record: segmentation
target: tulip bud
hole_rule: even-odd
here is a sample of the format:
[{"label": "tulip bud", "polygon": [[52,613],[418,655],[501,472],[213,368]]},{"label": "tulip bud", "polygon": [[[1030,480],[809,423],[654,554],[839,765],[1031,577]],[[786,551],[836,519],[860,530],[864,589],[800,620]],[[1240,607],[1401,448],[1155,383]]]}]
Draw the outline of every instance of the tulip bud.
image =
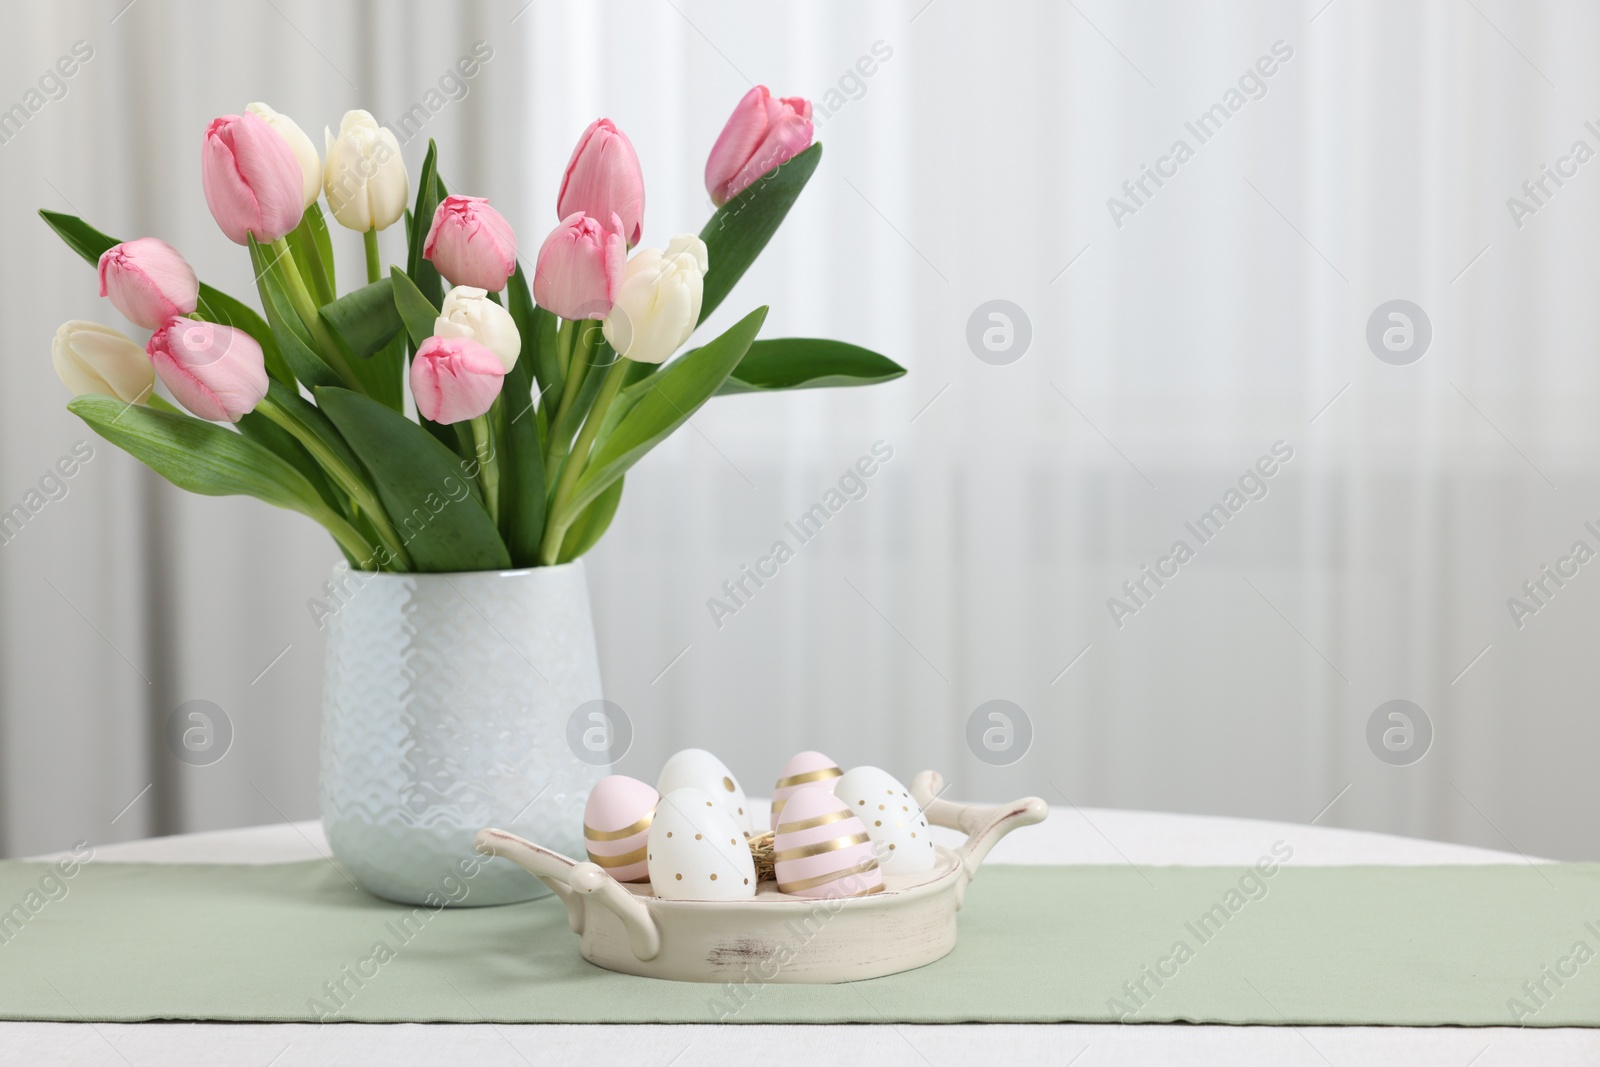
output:
[{"label": "tulip bud", "polygon": [[98,260],[100,295],[107,297],[128,320],[145,329],[155,330],[172,317],[191,314],[197,307],[198,283],[194,270],[170,244],[155,238],[144,238],[112,246]]},{"label": "tulip bud", "polygon": [[538,254],[532,288],[535,302],[562,319],[603,319],[614,304],[627,259],[619,217],[612,214],[612,226],[609,230],[594,219],[578,213],[568,217],[547,237]]},{"label": "tulip bud", "polygon": [[260,118],[280,136],[289,147],[299,166],[302,180],[302,208],[308,208],[317,201],[322,189],[322,162],[307,134],[288,116],[278,112],[263,102],[254,102],[247,105],[246,113],[255,115]]},{"label": "tulip bud", "polygon": [[261,346],[247,333],[229,326],[179,317],[173,319],[151,336],[147,351],[158,375],[179,402],[203,420],[235,422],[254,409],[269,389]]},{"label": "tulip bud", "polygon": [[409,193],[408,176],[396,137],[391,130],[380,126],[368,111],[352,110],[344,114],[337,137],[325,128],[326,155],[323,182],[330,210],[341,225],[356,231],[383,230],[403,217]]},{"label": "tulip bud", "polygon": [[695,235],[685,234],[673,238],[664,252],[652,248],[642,249],[628,262],[612,311],[606,316],[602,329],[607,342],[622,356],[638,362],[661,363],[683,344],[698,323],[702,300],[704,274],[708,268],[707,246]]},{"label": "tulip bud", "polygon": [[516,267],[516,237],[509,223],[483,198],[451,195],[447,197],[437,208],[424,244],[424,255],[452,285],[466,285],[493,292],[502,290]]},{"label": "tulip bud", "polygon": [[237,244],[246,244],[249,233],[260,243],[270,243],[284,237],[297,226],[304,212],[301,169],[286,141],[256,114],[220,116],[209,125],[202,148],[202,182],[205,199],[221,230]]},{"label": "tulip bud", "polygon": [[150,359],[139,345],[120,331],[92,322],[73,320],[65,323],[59,328],[52,342],[52,361],[59,378],[76,395],[94,394],[112,396],[127,403],[145,403],[154,388],[155,374]]},{"label": "tulip bud", "polygon": [[497,355],[506,373],[513,368],[520,352],[521,339],[513,318],[503,306],[489,299],[485,289],[467,286],[456,286],[446,294],[440,314],[435,323],[434,336],[442,338],[466,338],[477,342]]},{"label": "tulip bud", "polygon": [[477,418],[488,411],[501,390],[506,369],[497,355],[483,344],[469,338],[433,336],[422,343],[414,356],[410,374],[410,383],[419,413],[430,420],[442,424],[452,424]]},{"label": "tulip bud", "polygon": [[580,138],[566,169],[558,196],[557,217],[565,220],[577,212],[607,224],[615,214],[629,248],[640,240],[645,199],[642,172],[631,141],[608,119],[600,118],[590,125]]},{"label": "tulip bud", "polygon": [[773,99],[765,86],[757,85],[740,100],[710,152],[705,171],[706,187],[713,203],[719,206],[736,196],[762,176],[810,146],[813,137],[812,110],[809,101],[799,97]]}]

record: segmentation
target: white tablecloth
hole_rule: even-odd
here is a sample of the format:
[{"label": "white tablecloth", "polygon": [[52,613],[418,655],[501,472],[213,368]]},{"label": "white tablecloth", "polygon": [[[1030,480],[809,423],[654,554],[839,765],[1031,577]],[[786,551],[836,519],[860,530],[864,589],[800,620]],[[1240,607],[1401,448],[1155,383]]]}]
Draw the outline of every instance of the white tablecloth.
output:
[{"label": "white tablecloth", "polygon": [[[570,1062],[646,1066],[870,1064],[875,1067],[1042,1063],[1091,1067],[1114,1064],[1437,1065],[1441,1067],[1498,1067],[1509,1064],[1600,1065],[1600,1031],[1574,1029],[1164,1026],[1158,1025],[883,1026],[668,1026],[265,1024],[110,1024],[0,1023],[0,1064],[115,1064],[212,1067],[225,1064],[292,1065],[329,1063],[380,1066],[471,1063],[473,1067]],[[1295,865],[1529,863],[1516,854],[1353,831],[1239,819],[1055,807],[1046,823],[1017,832],[997,846],[988,862],[1166,865],[1251,865],[1279,839],[1293,847]],[[98,848],[95,861],[255,863],[291,862],[327,854],[327,845],[318,823],[299,823],[156,839]]]}]

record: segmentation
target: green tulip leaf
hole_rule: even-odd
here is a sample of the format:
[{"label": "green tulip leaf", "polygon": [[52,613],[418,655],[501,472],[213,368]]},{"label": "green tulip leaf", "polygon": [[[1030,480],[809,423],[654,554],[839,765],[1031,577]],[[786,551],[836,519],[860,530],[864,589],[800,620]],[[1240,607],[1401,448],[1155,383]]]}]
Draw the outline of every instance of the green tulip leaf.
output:
[{"label": "green tulip leaf", "polygon": [[94,228],[78,217],[41,209],[38,214],[63,240],[73,250],[92,265],[97,266],[101,254],[121,241]]},{"label": "green tulip leaf", "polygon": [[544,398],[558,399],[565,382],[557,349],[557,318],[547,310],[535,305],[530,295],[526,275],[519,262],[507,285],[506,306],[518,329],[522,344],[520,359],[529,360],[543,406]]},{"label": "green tulip leaf", "polygon": [[749,349],[766,317],[766,306],[751,312],[715,340],[678,359],[646,381],[649,386],[603,440],[598,441],[564,513],[555,518],[569,522],[646,453],[685,422],[714,395]]},{"label": "green tulip leaf", "polygon": [[565,563],[584,555],[594,546],[609,527],[620,503],[625,479],[619,476],[579,514],[564,536],[557,563]]},{"label": "green tulip leaf", "polygon": [[337,295],[335,291],[336,269],[331,237],[320,203],[314,201],[305,211],[297,230],[303,230],[308,234],[317,258],[312,267],[312,273],[317,279],[317,284],[312,286],[312,292],[318,293],[324,303],[331,302]]},{"label": "green tulip leaf", "polygon": [[105,438],[146,464],[178,487],[204,496],[249,495],[273,505],[316,517],[325,508],[317,491],[295,467],[250,438],[199,418],[126,403],[111,397],[87,394],[74,398],[67,407]]},{"label": "green tulip leaf", "polygon": [[[906,369],[888,358],[862,347],[828,339],[783,338],[756,341],[718,391],[719,396],[784,390],[862,386],[885,382],[905,376]],[[644,373],[630,373],[613,412],[624,411],[649,389],[649,380],[661,367],[635,364],[644,367]]]},{"label": "green tulip leaf", "polygon": [[431,227],[438,205],[447,195],[443,181],[438,177],[437,162],[437,146],[430,137],[417,188],[417,195],[409,229],[409,246],[406,273],[415,283],[419,291],[436,307],[443,301],[443,280],[432,264],[423,254],[426,237]]},{"label": "green tulip leaf", "polygon": [[555,320],[548,312],[532,304],[520,263],[509,280],[504,302],[518,330],[522,346],[517,361],[504,380],[501,397],[500,451],[501,483],[500,513],[504,537],[515,566],[534,566],[543,532],[546,504],[543,449],[535,390],[549,350],[554,351]]},{"label": "green tulip leaf", "polygon": [[395,265],[391,270],[392,299],[397,313],[401,320],[414,348],[419,347],[433,334],[436,320],[440,313],[438,305],[423,294],[412,279]]},{"label": "green tulip leaf", "polygon": [[406,326],[397,307],[393,279],[386,277],[349,293],[320,308],[318,313],[346,353],[356,361],[365,360],[384,350]]},{"label": "green tulip leaf", "polygon": [[509,553],[473,488],[459,458],[419,426],[373,399],[339,387],[319,387],[314,391],[317,405],[331,420],[371,474],[382,505],[411,556],[416,571],[443,572],[504,569],[512,565]]},{"label": "green tulip leaf", "polygon": [[827,339],[783,338],[755,341],[717,394],[729,395],[749,392],[872,385],[896,379],[907,373],[905,368],[880,354],[852,344]]},{"label": "green tulip leaf", "polygon": [[814,172],[821,158],[822,146],[818,142],[761,177],[749,187],[719,208],[699,234],[708,249],[708,270],[704,278],[702,304],[699,322],[703,322],[720,304],[769,242]]},{"label": "green tulip leaf", "polygon": [[502,413],[497,454],[500,470],[500,513],[503,536],[515,567],[535,565],[543,531],[546,508],[544,461],[532,397],[533,376],[531,356],[525,349],[504,379],[499,409]]}]

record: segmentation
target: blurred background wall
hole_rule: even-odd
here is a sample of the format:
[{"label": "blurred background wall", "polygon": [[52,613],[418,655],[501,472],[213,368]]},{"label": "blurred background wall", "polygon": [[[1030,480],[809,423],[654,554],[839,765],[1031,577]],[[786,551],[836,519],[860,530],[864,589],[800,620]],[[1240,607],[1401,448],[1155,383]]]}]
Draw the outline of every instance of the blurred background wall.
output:
[{"label": "blurred background wall", "polygon": [[[78,41],[93,52],[0,147],[0,511],[21,500],[81,440],[94,456],[0,553],[0,855],[165,833],[315,817],[322,638],[307,607],[338,555],[320,529],[251,500],[194,498],[172,488],[67,415],[48,357],[54,327],[74,316],[125,326],[34,209],[70,211],[117,235],[164,237],[221,289],[251,294],[246,254],[219,234],[201,200],[197,147],[207,120],[261,98],[314,132],[356,106],[391,124],[433,90],[445,101],[404,149],[413,175],[432,136],[453,189],[493,197],[532,252],[551,226],[562,167],[582,127],[604,113],[631,135],[648,180],[645,243],[699,229],[711,210],[700,179],[705,156],[733,103],[755,82],[816,100],[824,163],[768,253],[706,329],[770,301],[769,335],[837,335],[888,353],[911,373],[884,388],[717,399],[632,474],[615,526],[588,560],[608,696],[631,716],[636,739],[620,770],[647,777],[679,746],[711,747],[759,794],[793,750],[820,747],[842,763],[943,769],[957,794],[1249,816],[1426,836],[1570,859],[1596,859],[1600,563],[1576,563],[1575,541],[1600,551],[1600,397],[1594,292],[1600,279],[1600,75],[1592,61],[1600,11],[1581,3],[1005,3],[761,4],[663,0],[610,4],[109,1],[18,6],[0,40],[0,108],[21,101]],[[719,626],[707,604],[880,441],[893,455],[793,561]],[[172,709],[197,698],[223,707],[235,734],[228,756],[205,768],[179,763],[161,738]],[[1011,701],[1020,760],[995,767],[968,745],[969,718],[989,700]],[[1410,700],[1416,756],[1368,739],[1376,709]],[[1410,301],[1411,348],[1369,344],[1369,319],[1392,300]],[[1204,543],[1184,525],[1235,499],[1243,505]],[[494,52],[470,82],[442,81],[479,40]],[[1521,589],[1547,566],[1576,571],[1534,603]],[[348,284],[357,281],[359,239],[335,232]],[[1181,539],[1194,558],[1161,564]]]}]

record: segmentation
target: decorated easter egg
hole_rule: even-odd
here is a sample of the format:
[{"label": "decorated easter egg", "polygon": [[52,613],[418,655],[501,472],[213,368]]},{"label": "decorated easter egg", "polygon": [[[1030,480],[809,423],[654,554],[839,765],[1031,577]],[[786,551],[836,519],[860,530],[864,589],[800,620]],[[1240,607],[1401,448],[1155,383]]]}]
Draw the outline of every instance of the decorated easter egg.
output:
[{"label": "decorated easter egg", "polygon": [[805,785],[815,785],[830,792],[835,781],[843,772],[827,755],[814,751],[803,751],[790,758],[783,768],[774,786],[771,814],[771,827],[776,830],[781,812],[788,797],[799,787]]},{"label": "decorated easter egg", "polygon": [[934,847],[924,814],[915,800],[898,780],[878,767],[864,766],[850,769],[835,781],[834,793],[861,821],[874,846],[881,868],[887,874],[913,874],[931,870],[935,861]]},{"label": "decorated easter egg", "polygon": [[643,882],[647,880],[647,838],[660,800],[657,791],[645,782],[624,775],[612,775],[601,779],[590,791],[584,810],[583,827],[586,850],[589,860],[605,869],[615,880],[623,882]]},{"label": "decorated easter egg", "polygon": [[708,793],[727,810],[743,833],[748,834],[753,826],[749,802],[744,791],[725,764],[714,755],[706,750],[692,748],[679,751],[667,760],[658,778],[657,789],[663,795],[684,787],[699,788]]},{"label": "decorated easter egg", "polygon": [[884,890],[882,872],[864,825],[844,801],[822,784],[799,785],[789,797],[775,831],[773,856],[778,887],[782,893],[815,898],[867,896]]},{"label": "decorated easter egg", "polygon": [[682,787],[667,793],[658,804],[648,835],[647,861],[652,891],[659,897],[683,900],[740,900],[756,896],[757,877],[748,841],[727,810],[702,788]]}]

